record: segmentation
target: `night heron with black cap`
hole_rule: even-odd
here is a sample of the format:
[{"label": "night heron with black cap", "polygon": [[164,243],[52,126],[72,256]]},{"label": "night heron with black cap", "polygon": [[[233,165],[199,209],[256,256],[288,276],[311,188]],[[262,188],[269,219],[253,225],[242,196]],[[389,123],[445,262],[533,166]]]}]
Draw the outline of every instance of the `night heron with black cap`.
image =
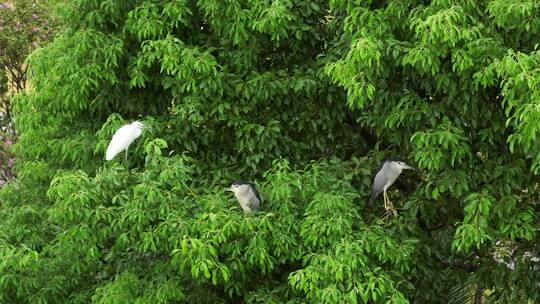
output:
[{"label": "night heron with black cap", "polygon": [[259,194],[254,184],[248,182],[242,181],[235,181],[230,187],[225,190],[233,192],[244,212],[249,213],[255,212],[260,209],[261,199]]},{"label": "night heron with black cap", "polygon": [[392,185],[402,172],[403,170],[408,169],[416,170],[415,168],[407,164],[400,158],[392,157],[393,158],[388,158],[383,161],[375,173],[372,188],[371,200],[373,200],[377,197],[383,192],[384,206],[387,211],[393,210],[393,206],[388,197],[386,192],[388,188]]}]

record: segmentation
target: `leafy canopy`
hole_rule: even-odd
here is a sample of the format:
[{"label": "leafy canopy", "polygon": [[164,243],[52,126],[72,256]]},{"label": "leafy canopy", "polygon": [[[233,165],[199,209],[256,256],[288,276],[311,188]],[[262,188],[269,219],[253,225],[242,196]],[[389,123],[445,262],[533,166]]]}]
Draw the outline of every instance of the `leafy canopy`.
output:
[{"label": "leafy canopy", "polygon": [[[443,303],[480,294],[483,289],[491,289],[489,300],[500,303],[540,301],[538,263],[529,256],[538,252],[538,192],[540,111],[538,106],[540,7],[535,0],[510,1],[424,0],[362,1],[75,0],[65,2],[58,11],[66,30],[48,45],[31,53],[32,87],[16,98],[18,179],[0,190],[0,300],[9,303],[359,303]],[[384,156],[399,155],[421,167],[421,174],[404,173],[389,194],[400,215],[383,222],[382,202],[369,202],[371,172]],[[137,118],[149,127],[130,149],[130,169],[117,161],[103,162],[107,142],[118,127]],[[235,179],[255,180],[263,198],[263,211],[248,217],[222,189]],[[511,253],[499,260],[493,258],[496,250]],[[514,263],[512,272],[500,261]]]}]

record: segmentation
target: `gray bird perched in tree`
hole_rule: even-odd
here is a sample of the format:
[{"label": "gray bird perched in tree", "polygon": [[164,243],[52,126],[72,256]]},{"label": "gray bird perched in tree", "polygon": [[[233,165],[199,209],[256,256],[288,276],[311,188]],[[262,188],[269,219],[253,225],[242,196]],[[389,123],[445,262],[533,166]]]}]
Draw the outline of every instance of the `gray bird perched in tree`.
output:
[{"label": "gray bird perched in tree", "polygon": [[400,158],[392,157],[384,160],[376,170],[372,186],[371,200],[373,200],[377,197],[383,192],[384,206],[387,211],[394,210],[392,204],[388,198],[386,191],[395,181],[404,169],[409,169],[416,170],[415,168],[407,164]]},{"label": "gray bird perched in tree", "polygon": [[244,211],[244,212],[249,213],[258,211],[260,208],[261,199],[259,194],[254,184],[248,182],[240,181],[235,181],[230,187],[225,190],[233,192],[240,205]]}]

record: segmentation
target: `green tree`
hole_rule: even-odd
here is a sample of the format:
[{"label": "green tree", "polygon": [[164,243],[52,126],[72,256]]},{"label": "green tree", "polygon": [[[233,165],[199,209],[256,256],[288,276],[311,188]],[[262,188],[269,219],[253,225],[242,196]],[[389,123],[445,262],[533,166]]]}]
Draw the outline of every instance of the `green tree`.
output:
[{"label": "green tree", "polygon": [[[54,42],[34,52],[30,59],[32,89],[17,96],[15,102],[16,126],[21,138],[16,145],[18,179],[0,190],[0,300],[9,303],[442,303],[481,297],[481,290],[490,290],[489,300],[500,303],[523,303],[540,301],[538,262],[529,257],[538,252],[538,211],[540,155],[537,142],[540,120],[538,103],[540,7],[534,0],[337,1],[191,0],[150,1],[76,0],[65,3],[58,11],[66,29]],[[417,163],[421,174],[405,173],[389,195],[400,214],[382,221],[382,202],[369,202],[371,172],[384,156],[399,155]],[[121,123],[141,119],[149,127],[130,149],[130,169],[118,161],[107,163],[102,159],[109,139]],[[263,211],[246,216],[223,188],[236,178],[256,180],[263,198]],[[514,264],[512,272],[503,261]]]},{"label": "green tree", "polygon": [[25,89],[27,84],[27,76],[28,66],[25,62],[28,55],[41,44],[51,38],[51,30],[50,17],[48,11],[51,0],[11,0],[11,1],[0,1],[0,114],[0,128],[4,131],[8,131],[12,137],[15,135],[12,119],[12,111],[11,96]]},{"label": "green tree", "polygon": [[12,96],[25,89],[27,84],[27,76],[28,66],[25,62],[28,55],[41,44],[50,39],[52,33],[48,15],[49,1],[24,0],[0,1],[0,187],[7,181],[13,178],[12,168],[15,160],[10,150],[11,143],[16,137],[12,111]]}]

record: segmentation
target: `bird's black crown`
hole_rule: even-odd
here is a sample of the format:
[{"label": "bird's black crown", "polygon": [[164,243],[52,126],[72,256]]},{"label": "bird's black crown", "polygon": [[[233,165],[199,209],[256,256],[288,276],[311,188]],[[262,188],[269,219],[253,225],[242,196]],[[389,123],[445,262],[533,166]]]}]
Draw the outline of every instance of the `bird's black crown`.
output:
[{"label": "bird's black crown", "polygon": [[235,181],[231,184],[234,185],[243,185],[247,184],[251,185],[251,183],[245,181],[239,180],[240,181]]},{"label": "bird's black crown", "polygon": [[399,157],[388,157],[383,160],[383,163],[390,162],[397,162],[402,161],[400,162],[405,162],[403,158]]}]

